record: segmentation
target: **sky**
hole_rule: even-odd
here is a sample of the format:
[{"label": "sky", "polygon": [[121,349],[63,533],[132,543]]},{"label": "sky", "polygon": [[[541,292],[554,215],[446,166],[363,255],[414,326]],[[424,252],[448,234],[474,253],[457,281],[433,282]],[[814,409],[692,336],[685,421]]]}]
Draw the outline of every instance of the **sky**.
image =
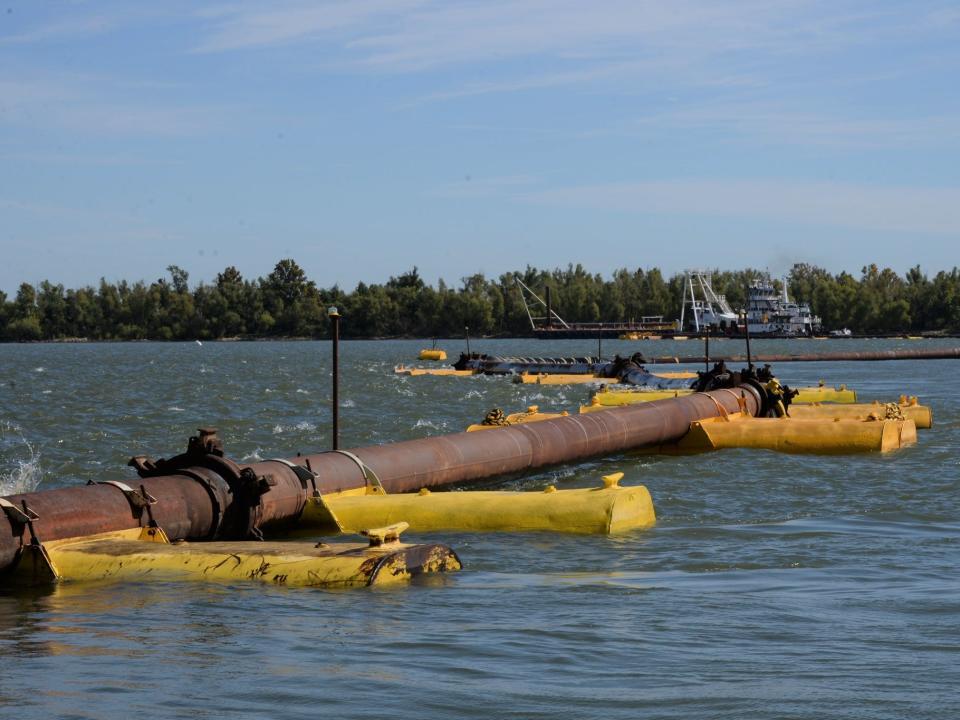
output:
[{"label": "sky", "polygon": [[278,260],[292,256],[321,287],[382,282],[417,265],[424,279],[457,285],[464,276],[580,263],[591,272],[658,267],[670,275],[691,267],[764,268],[780,275],[797,261],[855,274],[871,262],[903,272],[916,264],[930,274],[960,265],[960,8],[957,2],[757,1],[386,0],[163,3],[0,0],[0,290],[13,295],[20,283],[47,280],[73,288],[106,280],[156,280],[173,263],[189,271],[191,284],[211,281],[230,264],[250,279],[268,274]]}]

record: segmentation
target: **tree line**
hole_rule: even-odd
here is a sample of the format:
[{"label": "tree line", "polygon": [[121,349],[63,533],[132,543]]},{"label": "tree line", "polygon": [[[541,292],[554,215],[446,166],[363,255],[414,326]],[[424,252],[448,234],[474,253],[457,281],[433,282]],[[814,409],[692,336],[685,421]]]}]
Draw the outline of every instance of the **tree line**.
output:
[{"label": "tree line", "polygon": [[[684,275],[665,277],[659,269],[618,269],[608,279],[588,272],[579,264],[549,271],[531,267],[490,279],[479,273],[462,279],[459,287],[451,287],[441,280],[435,288],[422,280],[416,267],[381,284],[359,283],[352,292],[317,286],[293,259],[283,259],[267,276],[246,280],[234,266],[224,269],[212,284],[201,283],[191,289],[187,272],[173,264],[167,268],[169,276],[150,283],[122,281],[72,289],[45,281],[36,286],[23,282],[12,300],[0,290],[0,341],[30,341],[81,338],[93,340],[174,340],[277,337],[323,337],[329,334],[328,306],[337,306],[343,318],[341,333],[345,338],[461,336],[467,326],[474,335],[527,335],[531,325],[516,283],[517,278],[540,295],[550,286],[553,309],[570,322],[616,322],[660,315],[671,320],[679,317],[683,296]],[[891,269],[865,266],[859,278],[845,272],[834,275],[815,265],[795,264],[786,278],[792,300],[809,303],[827,329],[849,328],[856,333],[960,332],[960,270],[942,271],[931,279],[916,266],[902,277]],[[747,285],[762,271],[747,269],[738,271],[713,271],[713,287],[736,308],[744,306]]]}]

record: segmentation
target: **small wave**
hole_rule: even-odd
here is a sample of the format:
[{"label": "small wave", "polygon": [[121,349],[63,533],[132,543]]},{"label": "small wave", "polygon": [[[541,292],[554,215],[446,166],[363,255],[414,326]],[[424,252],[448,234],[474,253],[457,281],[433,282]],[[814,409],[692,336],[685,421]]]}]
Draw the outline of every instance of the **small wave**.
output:
[{"label": "small wave", "polygon": [[48,389],[48,390],[41,391],[43,392],[41,393],[45,395],[52,394],[53,391]]},{"label": "small wave", "polygon": [[341,403],[341,407],[347,408],[351,408],[356,407],[356,402],[351,399],[347,399]]},{"label": "small wave", "polygon": [[295,392],[298,394],[310,394],[310,391],[301,388],[297,388]]},{"label": "small wave", "polygon": [[255,450],[241,457],[242,462],[252,461],[256,462],[264,460],[260,454],[261,448],[257,447]]},{"label": "small wave", "polygon": [[463,399],[471,399],[482,398],[484,397],[484,393],[478,390],[469,390],[463,397]]},{"label": "small wave", "polygon": [[285,426],[281,424],[276,424],[271,432],[274,434],[280,434],[289,431],[311,431],[316,430],[316,425],[307,421],[302,421],[294,425]]},{"label": "small wave", "polygon": [[42,373],[45,372],[45,368],[41,366],[39,366],[35,368],[34,367],[33,371],[38,373]]},{"label": "small wave", "polygon": [[440,430],[444,428],[447,423],[442,423],[439,425],[429,420],[421,418],[417,420],[415,424],[412,426],[414,429],[423,428],[427,428],[436,430]]},{"label": "small wave", "polygon": [[8,472],[0,469],[0,495],[8,495],[34,491],[43,478],[40,463],[40,455],[30,443],[23,436],[19,427],[11,423],[3,422],[0,426],[0,449],[4,456],[9,448],[12,452],[22,452],[22,448],[26,448],[27,459],[12,458],[13,469]]},{"label": "small wave", "polygon": [[174,412],[183,412],[184,410],[185,409],[177,406],[171,406],[167,408],[167,411]]}]

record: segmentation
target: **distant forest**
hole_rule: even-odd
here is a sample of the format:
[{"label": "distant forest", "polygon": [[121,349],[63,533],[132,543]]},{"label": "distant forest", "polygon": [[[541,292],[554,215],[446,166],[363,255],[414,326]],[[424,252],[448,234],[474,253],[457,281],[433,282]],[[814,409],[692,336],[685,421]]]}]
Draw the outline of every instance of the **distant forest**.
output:
[{"label": "distant forest", "polygon": [[[294,260],[284,259],[265,277],[246,279],[233,267],[226,268],[213,283],[189,287],[187,272],[176,266],[168,266],[169,279],[112,284],[102,279],[97,287],[68,288],[45,281],[36,287],[24,282],[12,300],[0,291],[0,341],[28,341],[82,338],[93,340],[173,340],[280,337],[324,337],[330,333],[326,307],[336,305],[342,315],[341,336],[357,338],[408,336],[431,337],[461,336],[468,325],[472,335],[528,335],[531,327],[515,282],[518,277],[541,296],[546,285],[551,286],[553,307],[565,320],[584,322],[629,320],[657,314],[671,320],[680,317],[684,275],[665,278],[659,269],[618,269],[609,279],[587,272],[580,264],[550,271],[527,267],[524,271],[505,273],[495,280],[478,274],[463,278],[457,288],[440,281],[435,288],[425,283],[415,268],[378,285],[361,283],[351,292],[316,287]],[[835,275],[809,264],[796,264],[788,275],[790,299],[810,303],[826,329],[848,328],[857,333],[960,332],[960,271],[956,268],[929,278],[916,266],[904,275],[869,264],[858,278],[845,272]],[[713,289],[726,295],[733,309],[743,306],[746,285],[762,271],[748,269],[737,271],[713,271]]]}]

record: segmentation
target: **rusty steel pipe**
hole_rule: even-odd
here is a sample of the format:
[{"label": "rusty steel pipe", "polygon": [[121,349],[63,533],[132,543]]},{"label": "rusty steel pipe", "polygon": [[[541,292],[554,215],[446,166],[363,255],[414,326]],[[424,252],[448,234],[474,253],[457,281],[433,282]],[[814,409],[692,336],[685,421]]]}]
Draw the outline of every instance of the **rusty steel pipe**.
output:
[{"label": "rusty steel pipe", "polygon": [[[827,361],[874,361],[952,359],[960,359],[960,348],[936,349],[836,352],[830,353],[780,354],[753,355],[750,359],[754,363],[810,362]],[[642,359],[642,364],[698,364],[707,361],[704,356],[663,356]],[[738,355],[709,358],[714,362],[722,361],[727,363],[746,362],[748,356]]]},{"label": "rusty steel pipe", "polygon": [[[463,484],[563,463],[679,440],[693,421],[743,409],[757,415],[764,401],[751,385],[731,390],[721,390],[500,429],[483,433],[459,433],[350,450],[390,493],[448,485]],[[243,472],[249,471],[268,487],[251,508],[213,468],[219,465],[186,467],[165,475],[152,476],[129,482],[131,488],[157,499],[149,509],[153,519],[172,540],[245,539],[251,530],[281,531],[297,521],[313,488],[288,463],[312,469],[317,489],[323,493],[362,487],[369,482],[362,468],[347,454],[330,452],[278,461],[267,461],[237,466]],[[35,537],[41,542],[145,526],[148,515],[138,514],[121,488],[104,483],[8,496],[10,503],[37,515],[31,527],[15,520],[10,512],[0,513],[0,571],[12,567],[19,555],[20,546]]]},{"label": "rusty steel pipe", "polygon": [[[734,390],[720,390],[503,428],[484,433],[460,433],[355,449],[349,451],[375,472],[387,493],[416,491],[420,488],[469,483],[500,475],[520,473],[542,467],[590,458],[678,440],[688,431],[691,421],[739,411],[741,399],[750,414],[757,415],[763,402],[759,393],[749,385]],[[306,461],[317,475],[317,487],[322,492],[335,492],[364,486],[365,482],[360,466],[347,455],[332,453],[323,453],[296,459]]]}]

